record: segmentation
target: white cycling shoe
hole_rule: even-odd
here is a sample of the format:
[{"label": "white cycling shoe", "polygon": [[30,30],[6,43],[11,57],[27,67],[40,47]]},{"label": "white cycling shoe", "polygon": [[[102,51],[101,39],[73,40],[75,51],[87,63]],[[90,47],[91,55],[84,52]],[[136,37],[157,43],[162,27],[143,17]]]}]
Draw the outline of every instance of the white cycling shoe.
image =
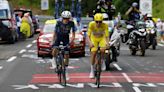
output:
[{"label": "white cycling shoe", "polygon": [[66,70],[66,74],[65,74],[67,82],[70,78],[68,72]]},{"label": "white cycling shoe", "polygon": [[101,68],[102,71],[105,71],[106,69],[105,61],[102,61]]},{"label": "white cycling shoe", "polygon": [[95,76],[94,75],[94,71],[91,71],[89,77],[90,78],[94,78]]}]

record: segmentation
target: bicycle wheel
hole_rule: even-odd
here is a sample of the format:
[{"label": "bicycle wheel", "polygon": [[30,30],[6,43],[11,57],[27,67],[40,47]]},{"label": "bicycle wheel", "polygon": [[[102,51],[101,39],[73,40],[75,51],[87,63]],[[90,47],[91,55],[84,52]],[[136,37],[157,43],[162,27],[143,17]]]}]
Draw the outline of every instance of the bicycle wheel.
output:
[{"label": "bicycle wheel", "polygon": [[100,82],[101,70],[101,56],[99,54],[97,57],[96,72],[96,83],[98,89],[100,86]]},{"label": "bicycle wheel", "polygon": [[61,59],[61,63],[62,67],[61,72],[62,70],[61,74],[62,73],[61,75],[62,79],[62,85],[66,86],[66,70],[65,66],[64,59],[63,55],[60,55]]},{"label": "bicycle wheel", "polygon": [[66,85],[66,76],[65,69],[65,65],[62,70],[62,83],[65,87]]},{"label": "bicycle wheel", "polygon": [[57,56],[56,61],[57,67],[57,71],[59,82],[62,83],[62,68],[61,57],[59,56]]}]

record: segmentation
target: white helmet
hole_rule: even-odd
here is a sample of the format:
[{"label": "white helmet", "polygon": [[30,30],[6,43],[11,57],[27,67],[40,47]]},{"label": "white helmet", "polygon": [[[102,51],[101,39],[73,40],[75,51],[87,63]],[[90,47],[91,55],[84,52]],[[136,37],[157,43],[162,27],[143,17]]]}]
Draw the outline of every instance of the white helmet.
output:
[{"label": "white helmet", "polygon": [[146,16],[151,18],[152,16],[152,14],[146,14],[148,15]]},{"label": "white helmet", "polygon": [[62,18],[71,18],[71,12],[69,11],[63,11],[61,14]]},{"label": "white helmet", "polygon": [[161,22],[161,19],[159,18],[158,17],[157,22]]},{"label": "white helmet", "polygon": [[137,2],[133,2],[132,5],[132,7],[137,7],[138,5],[138,3]]}]

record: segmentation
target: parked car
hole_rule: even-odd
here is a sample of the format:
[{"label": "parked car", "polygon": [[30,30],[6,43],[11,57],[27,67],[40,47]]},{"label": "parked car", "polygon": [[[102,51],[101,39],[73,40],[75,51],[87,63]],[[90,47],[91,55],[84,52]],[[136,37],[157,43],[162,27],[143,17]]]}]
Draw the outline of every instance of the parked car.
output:
[{"label": "parked car", "polygon": [[[51,58],[51,47],[50,42],[52,41],[53,33],[54,29],[55,31],[55,25],[56,27],[57,20],[47,20],[45,23],[45,24],[42,30],[40,29],[36,30],[40,32],[39,37],[37,39],[37,44],[38,52],[37,50],[38,56],[39,57],[50,56]],[[70,53],[71,57],[73,55],[80,55],[84,56],[85,54],[85,40],[84,36],[81,32],[77,32],[75,37],[74,44],[71,44],[70,47]],[[71,35],[70,38],[71,40]]]},{"label": "parked car", "polygon": [[10,43],[15,43],[17,41],[18,35],[17,31],[16,30],[16,23],[14,19],[14,15],[10,5],[8,2],[9,1],[3,0],[1,1],[0,2],[0,19],[1,23],[0,28],[0,41],[8,41]]}]

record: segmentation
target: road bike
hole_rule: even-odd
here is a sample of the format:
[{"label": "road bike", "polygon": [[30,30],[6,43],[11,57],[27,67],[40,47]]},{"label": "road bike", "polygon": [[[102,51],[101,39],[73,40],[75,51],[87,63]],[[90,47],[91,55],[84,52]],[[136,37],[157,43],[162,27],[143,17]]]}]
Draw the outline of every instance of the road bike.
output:
[{"label": "road bike", "polygon": [[65,46],[64,47],[62,42],[61,41],[59,46],[55,46],[55,47],[57,50],[57,54],[55,58],[57,66],[56,71],[58,75],[59,82],[63,85],[66,86],[66,67],[64,59],[65,50],[63,49],[68,48],[69,48],[69,45]]}]

